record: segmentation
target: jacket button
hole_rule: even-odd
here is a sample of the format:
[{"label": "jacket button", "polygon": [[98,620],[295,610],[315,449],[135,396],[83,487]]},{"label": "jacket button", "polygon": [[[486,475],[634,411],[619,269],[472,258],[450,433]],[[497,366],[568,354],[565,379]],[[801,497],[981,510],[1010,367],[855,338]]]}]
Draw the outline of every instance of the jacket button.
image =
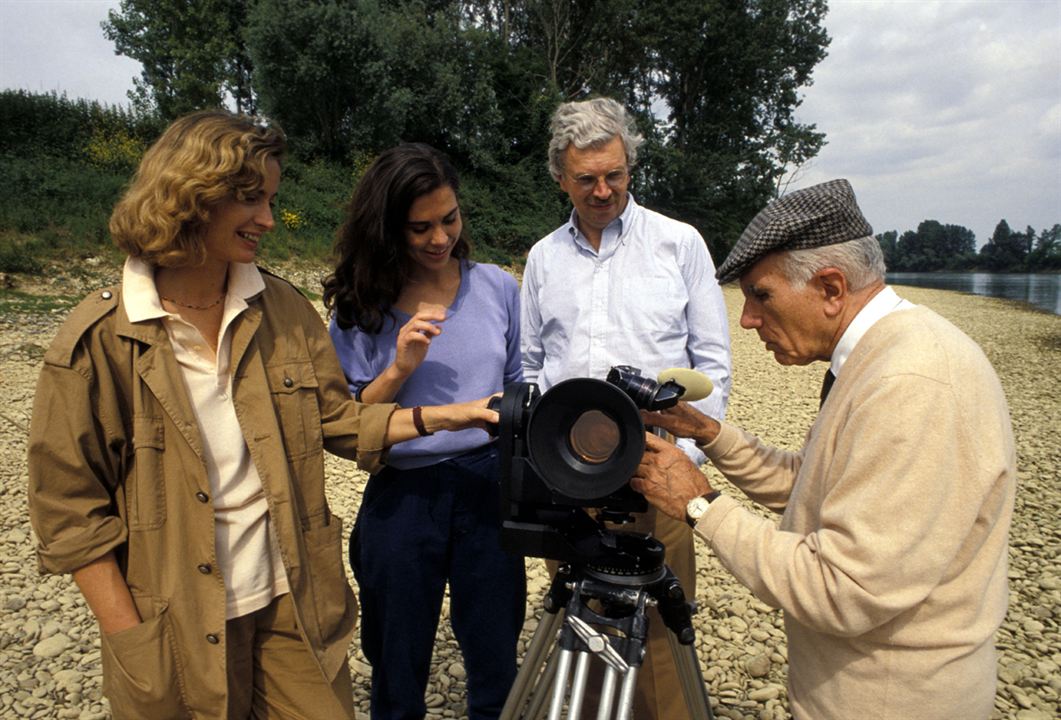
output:
[{"label": "jacket button", "polygon": [[215,634],[207,634],[206,637],[207,642],[215,645],[219,643],[220,641],[219,637]]},{"label": "jacket button", "polygon": [[200,491],[195,494],[196,499],[203,503],[207,503],[209,500],[209,496],[204,492]]},{"label": "jacket button", "polygon": [[113,296],[112,292],[110,291],[104,291],[101,293],[102,299],[106,300],[110,300]]},{"label": "jacket button", "polygon": [[197,566],[200,572],[205,575],[211,573],[212,569],[210,565],[204,563]]},{"label": "jacket button", "polygon": [[283,381],[283,385],[288,388],[290,388],[293,386],[294,382],[290,377],[285,377]]}]

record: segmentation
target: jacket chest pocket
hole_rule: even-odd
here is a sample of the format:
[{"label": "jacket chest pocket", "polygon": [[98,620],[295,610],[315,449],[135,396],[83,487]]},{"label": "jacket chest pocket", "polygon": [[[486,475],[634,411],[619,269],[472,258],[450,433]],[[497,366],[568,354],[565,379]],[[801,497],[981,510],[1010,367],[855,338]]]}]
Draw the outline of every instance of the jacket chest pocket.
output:
[{"label": "jacket chest pocket", "polygon": [[289,459],[295,459],[323,451],[321,418],[317,395],[318,384],[311,361],[302,361],[271,365],[266,368],[272,399],[280,424],[286,453]]},{"label": "jacket chest pocket", "polygon": [[133,465],[127,477],[125,487],[125,505],[128,518],[127,522],[130,530],[146,530],[157,529],[164,524],[166,516],[164,456],[165,451],[164,426],[162,418],[146,416],[135,416],[133,422]]}]

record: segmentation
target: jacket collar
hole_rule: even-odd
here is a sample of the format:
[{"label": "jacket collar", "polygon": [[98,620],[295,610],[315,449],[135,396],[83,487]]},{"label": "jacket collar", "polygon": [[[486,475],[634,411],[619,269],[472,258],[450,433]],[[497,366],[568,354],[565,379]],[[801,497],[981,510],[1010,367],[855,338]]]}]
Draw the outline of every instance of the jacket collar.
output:
[{"label": "jacket collar", "polygon": [[[128,257],[124,265],[120,299],[117,309],[117,334],[152,345],[168,341],[168,336],[160,321],[170,314],[162,307],[154,280],[154,268],[138,258]],[[260,310],[255,302],[265,290],[265,284],[260,272],[254,264],[230,263],[229,268],[229,283],[227,305],[234,297],[243,302],[249,309],[243,313],[251,328],[250,336],[260,323]],[[233,368],[249,342],[249,336],[241,337],[238,331],[233,344]]]}]

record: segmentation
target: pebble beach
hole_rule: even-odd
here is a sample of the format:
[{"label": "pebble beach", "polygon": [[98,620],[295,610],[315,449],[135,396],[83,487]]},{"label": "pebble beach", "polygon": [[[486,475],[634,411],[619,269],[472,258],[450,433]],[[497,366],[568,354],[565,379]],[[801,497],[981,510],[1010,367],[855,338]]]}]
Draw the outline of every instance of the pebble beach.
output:
[{"label": "pebble beach", "polygon": [[[1010,610],[996,640],[999,651],[998,688],[992,720],[1053,720],[1061,716],[1061,466],[1061,318],[1015,302],[944,291],[897,286],[899,294],[948,318],[980,344],[998,372],[1008,398],[1018,449],[1018,489],[1010,545]],[[0,577],[0,718],[62,718],[100,720],[111,717],[102,693],[98,628],[71,578],[39,575],[26,506],[26,445],[35,383],[44,353],[70,305],[55,307],[25,298],[76,298],[118,277],[105,271],[33,284],[22,278],[9,278],[22,299],[0,306]],[[698,543],[697,652],[716,716],[733,720],[782,720],[789,718],[785,690],[787,658],[781,613],[760,602],[729,576],[703,543]],[[730,286],[724,290],[729,310],[734,362],[734,385],[727,419],[784,448],[797,449],[817,411],[822,365],[782,369],[751,332],[739,329],[740,293]],[[444,606],[427,697],[430,719],[465,717],[465,674]],[[352,463],[329,456],[327,464],[331,509],[352,527],[366,478]],[[529,593],[521,654],[537,626],[548,579],[542,560],[526,559]],[[368,718],[369,670],[356,641],[349,651],[359,718]],[[311,292],[320,288],[318,272],[282,267],[276,271]],[[707,465],[714,486],[738,494]]]}]

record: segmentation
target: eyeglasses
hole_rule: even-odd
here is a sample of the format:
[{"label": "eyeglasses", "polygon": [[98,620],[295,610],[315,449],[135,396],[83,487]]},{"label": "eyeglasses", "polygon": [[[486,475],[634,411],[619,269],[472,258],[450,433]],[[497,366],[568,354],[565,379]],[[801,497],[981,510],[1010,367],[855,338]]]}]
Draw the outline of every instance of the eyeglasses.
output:
[{"label": "eyeglasses", "polygon": [[624,189],[629,177],[629,172],[625,169],[612,170],[602,177],[588,174],[583,174],[575,176],[569,175],[578,188],[585,192],[592,192],[597,186],[601,178],[613,190],[620,191]]}]

